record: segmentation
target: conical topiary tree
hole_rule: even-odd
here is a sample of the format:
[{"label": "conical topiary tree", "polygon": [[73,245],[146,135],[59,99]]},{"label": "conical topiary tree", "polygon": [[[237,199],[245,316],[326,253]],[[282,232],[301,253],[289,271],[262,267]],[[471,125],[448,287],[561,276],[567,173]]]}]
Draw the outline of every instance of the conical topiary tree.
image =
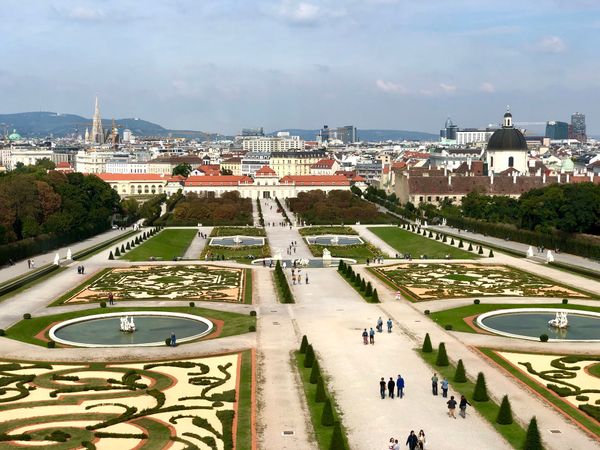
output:
[{"label": "conical topiary tree", "polygon": [[307,336],[305,335],[303,335],[301,342],[300,349],[299,347],[299,352],[303,354],[306,353],[307,348],[308,344]]},{"label": "conical topiary tree", "polygon": [[333,409],[331,403],[331,401],[328,397],[325,401],[321,418],[321,425],[326,426],[333,426],[334,424],[334,420]]},{"label": "conical topiary tree", "polygon": [[125,253],[125,247],[123,243],[121,246],[121,253]]},{"label": "conical topiary tree", "polygon": [[464,366],[462,359],[459,359],[453,379],[454,382],[459,383],[463,383],[467,382],[466,374]]},{"label": "conical topiary tree", "polygon": [[489,257],[494,257],[494,253],[492,249],[490,249],[489,253]]},{"label": "conical topiary tree", "polygon": [[369,280],[366,285],[365,295],[368,297],[372,296],[373,291],[371,282]]},{"label": "conical topiary tree", "polygon": [[128,242],[125,248],[127,251],[131,249],[130,243]]},{"label": "conical topiary tree", "polygon": [[315,360],[315,358],[314,351],[312,345],[309,344],[307,347],[305,356],[304,361],[304,367],[307,368],[311,368]]},{"label": "conical topiary tree", "polygon": [[380,301],[378,296],[377,289],[374,289],[371,298],[371,302],[375,303],[379,303]]},{"label": "conical topiary tree", "polygon": [[544,450],[535,415],[531,420],[528,427],[526,434],[525,441],[523,446],[523,450]]},{"label": "conical topiary tree", "polygon": [[331,442],[328,450],[347,450],[347,448],[343,434],[341,428],[339,421],[335,421]]},{"label": "conical topiary tree", "polygon": [[464,246],[462,239],[459,240],[458,248],[463,248]]},{"label": "conical topiary tree", "polygon": [[135,248],[136,244],[134,240],[133,239],[130,244],[132,249],[134,246]]},{"label": "conical topiary tree", "polygon": [[473,251],[473,247],[471,243],[469,243],[468,250],[469,251]]},{"label": "conical topiary tree", "polygon": [[320,370],[319,365],[317,360],[315,360],[312,367],[309,379],[310,384],[316,384],[320,376]]},{"label": "conical topiary tree", "polygon": [[479,246],[478,254],[482,255],[484,254],[483,247],[481,246]]},{"label": "conical topiary tree", "polygon": [[326,400],[327,396],[325,390],[325,388],[322,376],[319,376],[318,380],[317,381],[317,386],[315,394],[315,401],[318,403],[324,402]]},{"label": "conical topiary tree", "polygon": [[113,254],[117,257],[118,257],[122,254],[121,253],[118,247],[117,247],[115,251],[115,254]]},{"label": "conical topiary tree", "polygon": [[422,352],[425,353],[432,353],[433,351],[432,345],[430,337],[428,333],[426,333],[423,344],[422,348]]},{"label": "conical topiary tree", "polygon": [[441,342],[439,345],[437,355],[436,362],[436,366],[444,367],[449,365],[448,357],[446,351],[445,347],[445,343]]},{"label": "conical topiary tree", "polygon": [[342,259],[340,259],[338,265],[338,271],[342,271],[344,267],[344,263]]},{"label": "conical topiary tree", "polygon": [[428,237],[430,238],[433,238],[433,234],[430,230],[429,235]]},{"label": "conical topiary tree", "polygon": [[109,260],[114,260],[113,252],[111,250],[108,257]]},{"label": "conical topiary tree", "polygon": [[451,238],[450,245],[454,246],[455,244],[455,242],[453,238]]},{"label": "conical topiary tree", "polygon": [[509,400],[507,395],[504,395],[498,413],[496,420],[497,423],[503,425],[508,425],[513,423],[513,419],[511,407]]},{"label": "conical topiary tree", "polygon": [[484,374],[481,372],[479,372],[477,378],[472,398],[474,401],[481,402],[485,402],[489,400]]},{"label": "conical topiary tree", "polygon": [[360,287],[360,286],[362,282],[362,278],[360,274],[356,274],[356,278],[355,278],[354,282],[356,286],[356,287]]},{"label": "conical topiary tree", "polygon": [[366,290],[366,283],[364,278],[362,278],[361,281],[360,286],[360,290],[363,292],[367,291]]}]

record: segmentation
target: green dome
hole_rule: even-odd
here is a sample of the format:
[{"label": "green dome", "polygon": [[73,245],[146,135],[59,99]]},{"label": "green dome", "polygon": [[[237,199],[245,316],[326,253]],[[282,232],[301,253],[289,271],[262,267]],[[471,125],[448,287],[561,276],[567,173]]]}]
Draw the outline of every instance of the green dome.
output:
[{"label": "green dome", "polygon": [[574,162],[569,158],[562,160],[561,169],[565,172],[573,172],[575,167],[574,164]]},{"label": "green dome", "polygon": [[9,135],[8,138],[11,141],[17,141],[22,139],[21,135],[16,132],[16,129],[14,129],[12,134]]}]

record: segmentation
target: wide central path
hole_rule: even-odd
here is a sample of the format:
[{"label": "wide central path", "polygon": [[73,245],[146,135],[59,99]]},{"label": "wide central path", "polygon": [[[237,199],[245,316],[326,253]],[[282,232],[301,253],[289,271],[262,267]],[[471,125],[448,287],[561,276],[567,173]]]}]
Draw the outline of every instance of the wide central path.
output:
[{"label": "wide central path", "polygon": [[[279,254],[285,259],[296,259],[313,258],[303,239],[298,232],[296,227],[284,226],[279,226],[280,222],[284,221],[282,214],[277,212],[277,205],[274,200],[262,199],[261,203],[265,224],[265,228],[271,249],[272,256]],[[295,252],[290,255],[287,254],[288,247],[292,242],[296,242]]]}]

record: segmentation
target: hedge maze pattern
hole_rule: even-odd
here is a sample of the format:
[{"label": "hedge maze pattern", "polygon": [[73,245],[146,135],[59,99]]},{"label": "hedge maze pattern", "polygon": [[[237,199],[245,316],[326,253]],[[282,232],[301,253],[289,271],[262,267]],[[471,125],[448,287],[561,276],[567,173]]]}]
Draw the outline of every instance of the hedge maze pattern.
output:
[{"label": "hedge maze pattern", "polygon": [[0,448],[15,448],[22,445],[28,448],[55,450],[82,448],[155,449],[200,449],[221,450],[232,449],[239,354],[188,360],[108,365],[100,363],[69,365],[61,364],[4,362],[0,365]]},{"label": "hedge maze pattern", "polygon": [[586,294],[532,274],[503,266],[497,266],[470,264],[428,264],[400,264],[370,269],[378,273],[397,287],[406,291],[415,299],[424,300],[484,296],[547,297],[567,297],[590,298]]},{"label": "hedge maze pattern", "polygon": [[241,302],[243,298],[243,281],[244,273],[243,269],[201,265],[191,265],[187,266],[138,266],[126,268],[116,268],[109,271],[67,301],[69,303],[106,301],[109,292],[113,293],[115,301],[160,299],[181,300],[214,301]]}]

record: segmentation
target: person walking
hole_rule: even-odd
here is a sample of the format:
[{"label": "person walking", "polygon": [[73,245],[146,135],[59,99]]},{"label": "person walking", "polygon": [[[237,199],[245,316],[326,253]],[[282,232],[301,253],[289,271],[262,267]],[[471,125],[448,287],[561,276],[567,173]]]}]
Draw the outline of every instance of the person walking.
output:
[{"label": "person walking", "polygon": [[467,400],[464,395],[461,395],[461,398],[459,403],[459,407],[460,411],[459,414],[464,420],[466,417],[466,411],[467,405],[471,406],[471,405]]},{"label": "person walking", "polygon": [[28,269],[31,269],[31,259],[28,259],[27,262],[28,265]]},{"label": "person walking", "polygon": [[403,398],[403,391],[405,384],[405,382],[401,375],[399,374],[396,381],[397,393],[397,395],[399,398]]},{"label": "person walking", "polygon": [[381,333],[382,332],[383,322],[381,317],[379,317],[377,321],[377,323],[376,327],[377,331]]},{"label": "person walking", "polygon": [[448,388],[449,383],[446,377],[444,377],[440,384],[441,386],[442,392],[442,396],[445,398],[447,398]]},{"label": "person walking", "polygon": [[368,345],[368,337],[369,335],[366,328],[365,328],[362,334],[363,340],[364,345]]},{"label": "person walking", "polygon": [[381,377],[381,379],[379,383],[380,387],[380,393],[381,399],[383,399],[385,398],[386,388],[386,383],[383,377]]},{"label": "person walking", "polygon": [[392,450],[400,450],[399,442],[396,438],[392,446]]},{"label": "person walking", "polygon": [[112,292],[109,292],[108,297],[109,305],[114,305],[114,296]]},{"label": "person walking", "polygon": [[369,336],[370,344],[373,344],[374,346],[375,340],[375,332],[371,326],[369,333]]},{"label": "person walking", "polygon": [[455,411],[457,403],[453,395],[452,397],[451,395],[450,400],[447,401],[448,411],[448,416],[456,419]]},{"label": "person walking", "polygon": [[306,273],[305,276],[305,284],[309,284],[308,277],[308,273]]},{"label": "person walking", "polygon": [[432,387],[432,392],[434,396],[437,396],[438,394],[438,378],[436,374],[437,373],[434,373],[431,379]]},{"label": "person walking", "polygon": [[391,318],[388,318],[387,323],[387,327],[388,333],[391,333],[392,331],[393,322],[392,322]]},{"label": "person walking", "polygon": [[424,450],[426,445],[426,440],[424,431],[421,429],[417,437],[418,439],[418,446],[419,450]]},{"label": "person walking", "polygon": [[395,384],[395,383],[392,377],[391,376],[387,384],[389,398],[393,399],[394,398]]},{"label": "person walking", "polygon": [[415,450],[418,444],[418,438],[415,434],[413,429],[411,431],[407,439],[406,444],[409,448],[409,450]]}]

